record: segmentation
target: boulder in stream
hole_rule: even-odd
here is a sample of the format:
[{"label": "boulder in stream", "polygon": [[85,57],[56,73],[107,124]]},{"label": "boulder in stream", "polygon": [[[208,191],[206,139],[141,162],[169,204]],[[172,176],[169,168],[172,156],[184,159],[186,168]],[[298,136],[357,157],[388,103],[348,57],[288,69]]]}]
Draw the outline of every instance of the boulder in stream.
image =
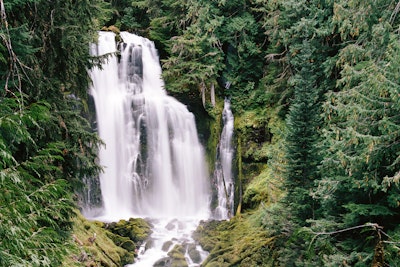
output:
[{"label": "boulder in stream", "polygon": [[172,259],[170,267],[188,267],[188,265],[185,258],[185,248],[181,245],[175,245],[175,246],[167,255]]}]

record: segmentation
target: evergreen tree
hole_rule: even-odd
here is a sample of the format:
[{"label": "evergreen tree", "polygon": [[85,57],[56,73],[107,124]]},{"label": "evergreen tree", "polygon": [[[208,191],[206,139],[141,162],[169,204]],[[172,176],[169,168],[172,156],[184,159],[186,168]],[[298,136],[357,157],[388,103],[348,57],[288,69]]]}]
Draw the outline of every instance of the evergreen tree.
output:
[{"label": "evergreen tree", "polygon": [[294,97],[290,107],[286,121],[287,127],[287,134],[285,138],[286,156],[285,181],[284,185],[287,191],[285,201],[294,215],[293,219],[301,225],[305,225],[306,219],[315,218],[315,212],[318,208],[316,202],[311,195],[311,191],[314,185],[314,181],[319,177],[318,171],[319,159],[319,154],[316,146],[319,136],[318,129],[320,125],[320,95],[317,82],[318,67],[315,66],[316,62],[313,58],[314,51],[308,41],[304,41],[302,49],[292,60],[292,64],[299,68],[289,82],[294,87]]},{"label": "evergreen tree", "polygon": [[199,91],[204,91],[213,82],[218,78],[219,74],[223,67],[223,57],[222,44],[218,32],[223,20],[218,9],[210,3],[206,1],[202,3],[198,1],[189,1],[186,6],[187,11],[185,20],[187,23],[182,28],[181,34],[172,38],[168,42],[168,51],[170,56],[163,61],[164,75],[169,90],[173,92],[192,92],[198,94]]},{"label": "evergreen tree", "polygon": [[322,146],[326,148],[323,157],[321,172],[322,177],[314,191],[321,201],[325,222],[321,223],[332,230],[332,226],[343,229],[355,229],[345,231],[330,241],[336,251],[342,251],[334,256],[328,256],[327,260],[338,263],[345,261],[349,264],[388,264],[395,262],[393,255],[386,254],[386,261],[376,255],[379,247],[382,255],[390,246],[384,248],[380,245],[383,237],[376,228],[358,226],[377,224],[388,230],[395,228],[399,223],[398,151],[398,94],[399,90],[398,77],[398,36],[394,32],[398,25],[396,6],[393,1],[339,1],[335,7],[333,21],[341,35],[343,46],[338,55],[337,66],[342,68],[336,89],[328,93],[323,115],[328,127],[324,130]]},{"label": "evergreen tree", "polygon": [[312,195],[314,183],[319,177],[320,149],[317,145],[320,135],[320,131],[323,127],[320,116],[324,93],[330,88],[334,87],[335,68],[331,66],[332,58],[337,50],[333,45],[337,41],[331,32],[331,27],[332,3],[316,1],[274,1],[265,5],[264,9],[268,11],[268,16],[265,27],[271,41],[272,53],[267,57],[273,61],[279,61],[283,63],[279,80],[283,85],[287,82],[286,90],[279,92],[282,98],[281,105],[289,105],[286,121],[286,127],[287,131],[284,142],[286,157],[286,162],[284,168],[284,186],[287,193],[285,201],[291,208],[295,221],[301,225],[306,225],[306,219],[315,218],[319,205]]},{"label": "evergreen tree", "polygon": [[[74,206],[71,195],[71,189],[65,180],[61,179],[62,175],[62,168],[64,144],[50,141],[44,146],[40,146],[33,138],[42,130],[39,124],[48,123],[51,117],[49,105],[42,103],[32,104],[28,107],[23,106],[14,98],[3,98],[0,105],[0,189],[2,193],[0,197],[0,220],[1,224],[0,231],[0,266],[59,266],[66,251],[71,223],[70,219]],[[21,154],[23,147],[29,150],[30,157],[23,160],[19,159],[14,155]]]},{"label": "evergreen tree", "polygon": [[[398,37],[392,33],[392,26],[384,19],[384,14],[378,15],[382,10],[377,9],[375,16],[382,18],[374,21],[375,25],[370,25],[372,32],[359,33],[365,38],[361,43],[348,45],[341,52],[339,60],[343,65],[342,76],[338,83],[341,90],[329,93],[325,107],[325,119],[329,123],[329,127],[325,133],[325,141],[329,147],[324,162],[325,186],[330,185],[329,195],[323,195],[327,199],[326,208],[329,214],[340,217],[346,226],[371,222],[375,222],[387,226],[395,224],[394,216],[398,213],[397,195],[398,191],[396,176],[398,171],[397,135],[398,123],[398,94],[399,90],[398,77]],[[385,17],[389,19],[390,12]],[[331,205],[333,200],[337,205]]]},{"label": "evergreen tree", "polygon": [[88,49],[89,43],[94,40],[95,32],[99,25],[96,21],[102,19],[106,11],[103,1],[54,1],[29,0],[1,2],[0,56],[0,187],[2,193],[0,197],[0,266],[60,266],[69,247],[71,224],[75,203],[73,185],[80,182],[83,176],[97,174],[100,169],[96,162],[96,149],[99,141],[96,135],[90,131],[88,122],[82,117],[89,80],[87,69],[96,62],[90,58]]}]

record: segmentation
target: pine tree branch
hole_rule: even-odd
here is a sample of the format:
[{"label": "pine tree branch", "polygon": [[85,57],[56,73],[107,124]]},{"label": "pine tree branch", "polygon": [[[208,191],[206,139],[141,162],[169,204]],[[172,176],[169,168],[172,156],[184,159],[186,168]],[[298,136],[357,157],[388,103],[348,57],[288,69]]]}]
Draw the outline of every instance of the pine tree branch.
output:
[{"label": "pine tree branch", "polygon": [[9,72],[7,75],[4,88],[6,92],[10,92],[15,96],[13,92],[8,89],[9,79],[10,81],[11,76],[16,76],[18,81],[18,90],[20,94],[21,101],[20,106],[22,106],[23,100],[22,85],[22,81],[21,74],[19,70],[19,66],[23,73],[30,83],[28,75],[26,73],[24,68],[27,68],[19,59],[13,49],[8,24],[7,17],[5,9],[3,0],[0,0],[0,13],[1,23],[0,25],[4,25],[6,34],[0,34],[0,36],[4,43],[8,51],[10,57],[9,64]]}]

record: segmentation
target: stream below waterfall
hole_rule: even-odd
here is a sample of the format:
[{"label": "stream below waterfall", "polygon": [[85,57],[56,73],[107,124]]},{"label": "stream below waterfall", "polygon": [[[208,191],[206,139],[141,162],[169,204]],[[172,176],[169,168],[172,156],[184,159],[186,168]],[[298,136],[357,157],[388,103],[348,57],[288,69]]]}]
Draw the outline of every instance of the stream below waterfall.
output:
[{"label": "stream below waterfall", "polygon": [[157,267],[168,266],[175,260],[170,257],[171,250],[179,248],[183,253],[180,255],[184,255],[188,267],[199,267],[208,254],[198,245],[194,241],[191,236],[198,225],[199,221],[195,220],[179,220],[175,219],[171,220],[167,219],[152,219],[153,227],[153,232],[148,242],[142,245],[138,253],[139,254],[135,263],[126,266],[133,267],[148,267],[153,266]]}]

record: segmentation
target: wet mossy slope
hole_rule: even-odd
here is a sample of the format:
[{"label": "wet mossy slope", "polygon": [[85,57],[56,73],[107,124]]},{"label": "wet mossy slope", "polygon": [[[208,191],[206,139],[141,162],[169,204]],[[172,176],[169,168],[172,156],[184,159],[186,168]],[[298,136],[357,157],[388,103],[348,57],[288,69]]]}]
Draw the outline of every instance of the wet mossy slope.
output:
[{"label": "wet mossy slope", "polygon": [[242,216],[237,216],[229,221],[206,221],[201,223],[194,235],[194,236],[204,249],[210,252],[208,258],[203,262],[202,266],[207,267],[218,267],[239,266],[243,267],[266,266],[271,266],[268,259],[268,254],[274,242],[274,238],[269,236],[261,227],[253,215],[247,214]]},{"label": "wet mossy slope", "polygon": [[74,249],[64,261],[63,266],[101,266],[110,267],[123,266],[126,264],[133,263],[138,248],[142,243],[151,234],[150,226],[145,220],[141,219],[120,220],[119,222],[107,223],[96,221],[90,221],[85,218],[77,211],[77,215],[73,222],[73,231],[71,237],[71,242]]}]

